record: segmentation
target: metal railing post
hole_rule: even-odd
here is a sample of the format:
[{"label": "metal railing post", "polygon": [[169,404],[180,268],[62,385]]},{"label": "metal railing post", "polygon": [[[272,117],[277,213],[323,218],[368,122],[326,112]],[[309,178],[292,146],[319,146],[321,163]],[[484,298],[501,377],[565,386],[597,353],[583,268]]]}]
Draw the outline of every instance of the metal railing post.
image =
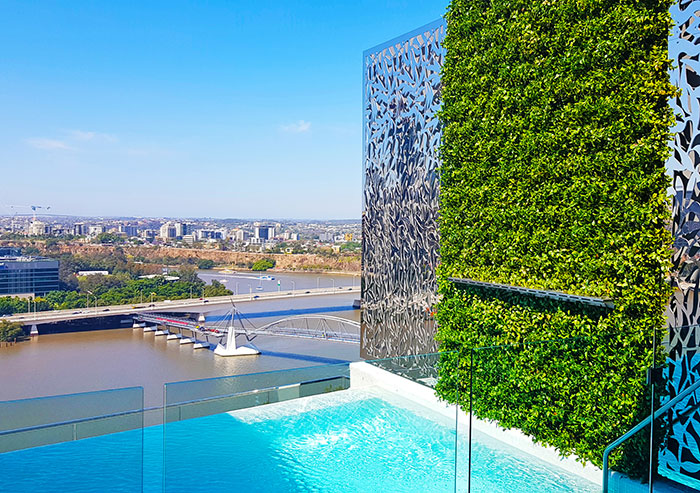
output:
[{"label": "metal railing post", "polygon": [[652,421],[660,417],[676,404],[700,388],[700,379],[658,409],[657,411],[643,420],[619,438],[613,442],[604,450],[603,459],[603,493],[608,493],[609,489],[609,465],[608,467],[609,456],[612,451],[645,427]]}]

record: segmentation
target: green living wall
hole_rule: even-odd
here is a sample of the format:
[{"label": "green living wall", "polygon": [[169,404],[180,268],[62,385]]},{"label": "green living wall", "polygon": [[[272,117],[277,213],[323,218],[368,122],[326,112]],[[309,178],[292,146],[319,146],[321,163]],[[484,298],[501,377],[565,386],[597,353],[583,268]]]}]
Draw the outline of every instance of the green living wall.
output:
[{"label": "green living wall", "polygon": [[[477,416],[498,420],[503,426],[520,428],[542,442],[601,466],[603,448],[649,413],[644,370],[652,364],[651,335],[664,338],[663,312],[671,291],[666,281],[669,266],[671,235],[664,227],[670,216],[665,168],[672,115],[667,101],[675,92],[668,79],[667,38],[670,26],[669,1],[576,0],[453,0],[447,12],[446,59],[443,72],[441,199],[441,263],[439,270],[438,338],[442,350],[459,351],[460,357],[446,363],[439,386],[440,395],[465,407],[469,404],[470,358],[474,358],[473,403]],[[447,280],[448,276],[611,299],[615,308],[592,307],[487,288],[460,287]],[[613,456],[613,465],[634,474],[643,474],[645,445],[637,439]],[[565,341],[476,350],[470,348],[559,340]]]}]

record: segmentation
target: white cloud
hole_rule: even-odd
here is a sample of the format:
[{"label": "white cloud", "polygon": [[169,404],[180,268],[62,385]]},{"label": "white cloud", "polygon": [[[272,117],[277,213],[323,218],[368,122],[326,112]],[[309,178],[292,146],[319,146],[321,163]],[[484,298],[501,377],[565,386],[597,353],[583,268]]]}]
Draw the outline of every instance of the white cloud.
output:
[{"label": "white cloud", "polygon": [[26,143],[35,148],[45,150],[72,150],[74,149],[65,142],[61,140],[41,138],[30,138],[25,140]]},{"label": "white cloud", "polygon": [[286,125],[281,126],[282,131],[292,133],[303,133],[307,132],[311,130],[311,122],[300,120],[297,122]]},{"label": "white cloud", "polygon": [[75,130],[69,130],[68,133],[71,139],[78,141],[89,141],[96,140],[108,142],[116,142],[117,138],[112,134],[103,133],[91,131],[86,131],[74,129]]}]

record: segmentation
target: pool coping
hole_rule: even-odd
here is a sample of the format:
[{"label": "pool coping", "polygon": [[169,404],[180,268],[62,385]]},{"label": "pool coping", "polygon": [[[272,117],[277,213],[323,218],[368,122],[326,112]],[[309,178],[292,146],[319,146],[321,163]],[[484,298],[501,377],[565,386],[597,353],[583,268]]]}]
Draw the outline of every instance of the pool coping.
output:
[{"label": "pool coping", "polygon": [[[457,427],[465,426],[460,423],[469,423],[468,413],[439,399],[432,388],[365,362],[355,362],[350,364],[350,389],[371,386],[376,386],[410,400],[450,419],[457,419]],[[589,463],[584,464],[578,461],[576,456],[562,457],[554,447],[536,443],[531,437],[516,429],[504,429],[494,421],[488,421],[473,417],[472,421],[474,429],[534,457],[593,483],[602,486],[602,470]],[[648,486],[612,470],[610,481],[610,491],[618,493],[648,493]]]}]

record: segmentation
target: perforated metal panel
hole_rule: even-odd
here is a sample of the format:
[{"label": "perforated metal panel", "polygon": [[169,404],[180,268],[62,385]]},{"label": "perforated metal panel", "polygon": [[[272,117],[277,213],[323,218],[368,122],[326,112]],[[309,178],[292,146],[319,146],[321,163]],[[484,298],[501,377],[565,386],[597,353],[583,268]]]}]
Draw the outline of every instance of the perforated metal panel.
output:
[{"label": "perforated metal panel", "polygon": [[439,194],[437,170],[440,130],[436,113],[439,108],[441,84],[440,72],[444,56],[443,41],[446,24],[441,20],[364,52],[363,121],[363,233],[362,262],[363,278],[362,299],[361,356],[374,358],[431,352],[436,349],[434,323],[431,311],[436,299],[436,284],[435,271],[439,255],[439,246],[437,221]]},{"label": "perforated metal panel", "polygon": [[[699,59],[700,49],[700,1],[681,1],[672,6],[670,12],[675,23],[669,39],[669,57],[673,63],[670,75],[672,83],[681,89],[681,94],[670,102],[676,116],[671,156],[667,163],[667,170],[672,180],[673,213],[671,226],[674,237],[674,247],[672,281],[675,290],[668,308],[669,332],[669,355],[667,371],[670,397],[675,396],[700,377],[700,308],[699,304],[700,272],[700,148],[700,63]],[[700,411],[687,412],[697,403],[695,397],[690,399],[673,412],[669,438],[659,456],[659,473],[665,476],[700,489]]]}]

